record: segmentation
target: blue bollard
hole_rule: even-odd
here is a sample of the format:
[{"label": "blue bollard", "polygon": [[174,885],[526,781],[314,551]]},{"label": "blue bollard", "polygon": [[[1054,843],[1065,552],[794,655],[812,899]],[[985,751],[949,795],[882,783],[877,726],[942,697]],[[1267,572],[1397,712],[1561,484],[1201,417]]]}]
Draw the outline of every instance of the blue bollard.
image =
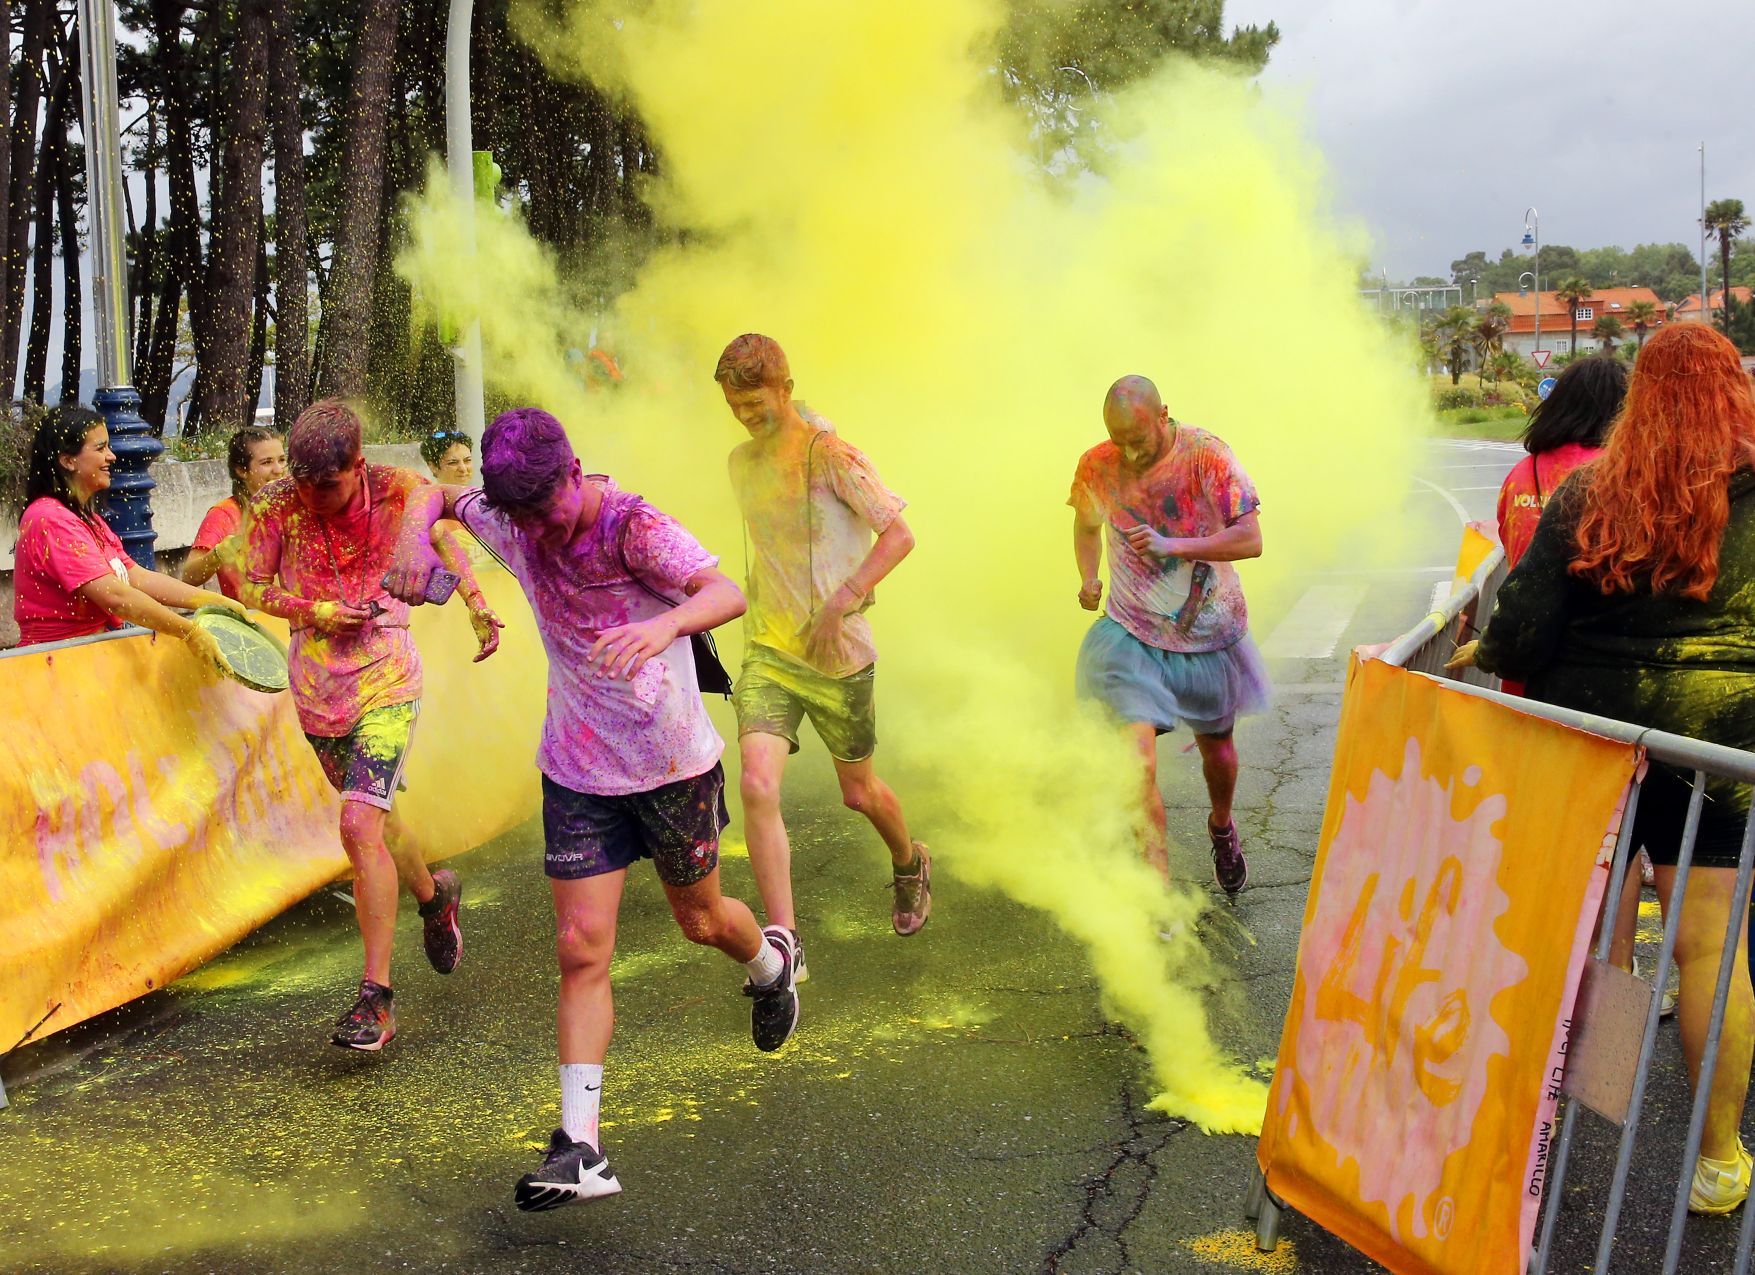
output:
[{"label": "blue bollard", "polygon": [[162,442],[152,435],[149,424],[138,414],[142,398],[131,386],[96,390],[92,405],[105,418],[116,459],[104,517],[137,564],[149,569],[155,568],[154,545],[156,537],[152,521],[150,494],[156,485],[147,468],[164,451]]}]

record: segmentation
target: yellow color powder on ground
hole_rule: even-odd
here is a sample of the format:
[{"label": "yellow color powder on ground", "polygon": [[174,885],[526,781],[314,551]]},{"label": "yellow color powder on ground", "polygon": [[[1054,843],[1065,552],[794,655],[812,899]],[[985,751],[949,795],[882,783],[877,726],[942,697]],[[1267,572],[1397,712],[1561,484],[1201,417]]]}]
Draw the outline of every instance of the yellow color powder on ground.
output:
[{"label": "yellow color powder on ground", "polygon": [[[740,576],[738,522],[722,459],[744,436],[710,377],[719,350],[739,332],[765,331],[787,348],[800,397],[867,453],[909,506],[919,548],[879,590],[880,769],[900,792],[915,832],[935,845],[942,874],[995,887],[1045,913],[1088,948],[1109,1011],[1129,1024],[1150,1053],[1157,1106],[1215,1131],[1257,1131],[1266,1089],[1212,1041],[1199,986],[1214,980],[1193,925],[1210,896],[1190,889],[1167,895],[1136,858],[1127,803],[1135,781],[1117,733],[1074,709],[1072,658],[1091,616],[1077,607],[1066,494],[1080,452],[1104,439],[1099,405],[1110,382],[1128,372],[1153,377],[1174,414],[1227,440],[1261,488],[1266,557],[1245,576],[1255,602],[1386,535],[1424,414],[1404,356],[1354,297],[1351,260],[1321,217],[1318,166],[1289,115],[1236,75],[1180,62],[1089,111],[1109,148],[1100,170],[1058,184],[1042,177],[1036,143],[998,94],[985,50],[1002,14],[993,0],[896,0],[877,6],[770,0],[572,6],[557,24],[554,4],[515,3],[513,18],[550,66],[625,96],[643,116],[662,163],[646,199],[672,237],[607,317],[574,311],[551,258],[508,216],[479,216],[477,270],[459,269],[461,223],[442,179],[411,205],[412,243],[399,264],[425,309],[451,323],[480,315],[490,385],[566,420],[584,460],[683,519]],[[616,393],[589,392],[566,351],[606,323],[628,380]],[[972,897],[947,887],[940,910]]]}]

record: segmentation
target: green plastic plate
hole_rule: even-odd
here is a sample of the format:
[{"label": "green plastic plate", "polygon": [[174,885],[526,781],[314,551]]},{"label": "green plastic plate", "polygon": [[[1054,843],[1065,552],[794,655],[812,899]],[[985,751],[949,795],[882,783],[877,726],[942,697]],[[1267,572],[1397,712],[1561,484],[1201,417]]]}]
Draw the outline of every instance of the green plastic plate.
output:
[{"label": "green plastic plate", "polygon": [[274,635],[223,607],[209,606],[200,608],[194,613],[193,622],[212,634],[226,663],[229,675],[241,684],[263,693],[275,693],[289,689],[288,652]]}]

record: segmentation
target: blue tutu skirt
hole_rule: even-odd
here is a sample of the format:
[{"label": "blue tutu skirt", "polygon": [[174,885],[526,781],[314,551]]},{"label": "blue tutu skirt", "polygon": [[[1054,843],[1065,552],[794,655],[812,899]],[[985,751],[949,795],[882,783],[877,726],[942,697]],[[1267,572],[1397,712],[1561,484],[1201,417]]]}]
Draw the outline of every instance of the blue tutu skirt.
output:
[{"label": "blue tutu skirt", "polygon": [[1123,723],[1150,723],[1160,734],[1172,732],[1180,723],[1201,736],[1229,733],[1238,717],[1261,712],[1267,706],[1271,685],[1264,659],[1248,635],[1229,648],[1209,652],[1183,653],[1167,651],[1142,642],[1114,620],[1103,615],[1087,633],[1078,654],[1075,689],[1080,698],[1097,700]]}]

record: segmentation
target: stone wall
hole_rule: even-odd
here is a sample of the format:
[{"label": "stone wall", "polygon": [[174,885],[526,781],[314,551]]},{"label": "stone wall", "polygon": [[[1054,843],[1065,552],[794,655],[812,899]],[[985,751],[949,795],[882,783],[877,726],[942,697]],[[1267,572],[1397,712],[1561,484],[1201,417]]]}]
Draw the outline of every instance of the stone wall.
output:
[{"label": "stone wall", "polygon": [[[223,460],[188,461],[160,460],[150,470],[157,485],[151,496],[159,569],[176,573],[207,511],[230,493],[230,483]],[[13,618],[13,591],[12,572],[17,534],[17,515],[13,511],[0,512],[0,648],[15,645],[18,633]],[[426,470],[416,443],[366,446],[365,453],[374,462],[408,467],[425,476]]]}]

